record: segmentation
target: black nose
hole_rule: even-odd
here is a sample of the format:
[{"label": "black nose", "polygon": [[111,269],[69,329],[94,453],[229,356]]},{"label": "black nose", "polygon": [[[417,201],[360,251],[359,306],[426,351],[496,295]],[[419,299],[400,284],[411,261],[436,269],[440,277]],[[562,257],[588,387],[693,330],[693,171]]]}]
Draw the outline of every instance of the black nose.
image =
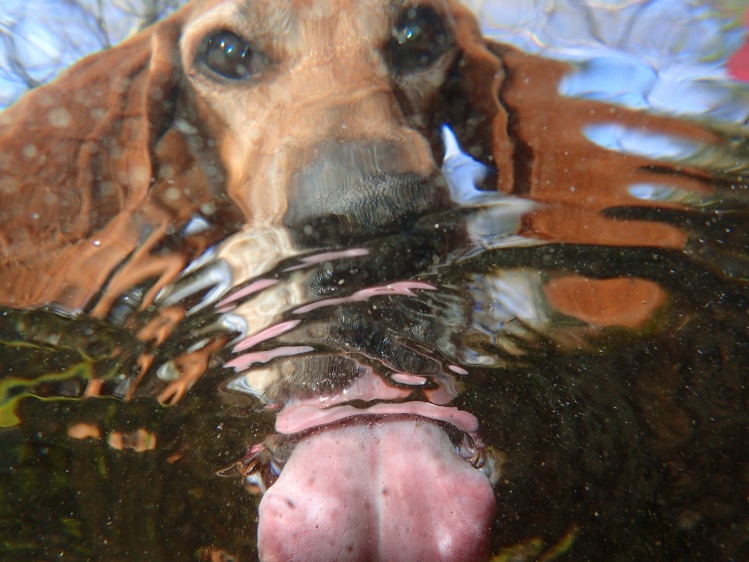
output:
[{"label": "black nose", "polygon": [[427,175],[408,170],[408,155],[404,153],[404,147],[395,143],[355,144],[330,144],[315,149],[313,161],[293,175],[289,188],[289,206],[283,224],[306,238],[360,239],[405,229],[416,219],[426,214],[446,208],[449,198],[445,181],[438,172]]}]

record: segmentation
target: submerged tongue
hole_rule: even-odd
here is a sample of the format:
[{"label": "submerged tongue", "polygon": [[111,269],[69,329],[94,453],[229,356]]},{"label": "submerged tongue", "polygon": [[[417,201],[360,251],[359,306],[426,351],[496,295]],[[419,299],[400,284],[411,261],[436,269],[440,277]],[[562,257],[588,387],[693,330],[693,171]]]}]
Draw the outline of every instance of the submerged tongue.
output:
[{"label": "submerged tongue", "polygon": [[266,561],[428,561],[477,561],[487,559],[489,531],[495,508],[494,494],[487,478],[458,456],[446,433],[432,422],[421,418],[385,418],[376,422],[364,422],[326,427],[298,444],[276,483],[270,488],[261,501],[258,545],[261,560]]}]

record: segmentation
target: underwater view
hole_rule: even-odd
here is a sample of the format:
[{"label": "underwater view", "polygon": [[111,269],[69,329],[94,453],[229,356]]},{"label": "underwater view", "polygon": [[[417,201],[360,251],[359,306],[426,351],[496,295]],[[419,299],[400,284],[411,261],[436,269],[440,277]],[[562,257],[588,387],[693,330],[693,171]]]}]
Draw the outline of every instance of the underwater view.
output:
[{"label": "underwater view", "polygon": [[[749,2],[737,0],[204,0],[154,3],[149,17],[122,23],[143,3],[45,2],[0,7],[0,182],[0,560],[7,561],[487,561],[749,561]],[[118,21],[116,42],[58,73],[38,59],[87,13],[100,28]],[[76,51],[56,47],[58,66],[93,50],[82,36]],[[43,33],[34,16],[67,5]]]}]

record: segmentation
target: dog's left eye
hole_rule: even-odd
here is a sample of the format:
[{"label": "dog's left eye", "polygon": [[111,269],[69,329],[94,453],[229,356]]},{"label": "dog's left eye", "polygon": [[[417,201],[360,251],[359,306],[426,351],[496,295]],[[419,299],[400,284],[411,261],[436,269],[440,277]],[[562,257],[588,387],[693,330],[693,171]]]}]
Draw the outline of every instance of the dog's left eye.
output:
[{"label": "dog's left eye", "polygon": [[404,11],[392,29],[392,38],[388,46],[388,54],[390,65],[398,74],[408,73],[431,66],[435,62],[449,49],[451,41],[441,17],[429,7],[414,7]]},{"label": "dog's left eye", "polygon": [[257,58],[249,42],[232,32],[227,30],[217,32],[205,38],[198,49],[199,56],[205,66],[220,76],[232,80],[240,80],[248,78],[257,72]]}]

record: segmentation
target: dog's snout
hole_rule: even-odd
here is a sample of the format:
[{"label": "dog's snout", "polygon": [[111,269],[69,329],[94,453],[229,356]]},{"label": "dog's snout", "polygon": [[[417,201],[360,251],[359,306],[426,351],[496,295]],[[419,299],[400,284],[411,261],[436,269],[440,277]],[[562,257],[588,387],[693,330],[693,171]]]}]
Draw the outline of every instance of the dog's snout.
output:
[{"label": "dog's snout", "polygon": [[415,168],[412,156],[403,144],[395,142],[328,142],[313,149],[309,162],[292,175],[289,187],[289,206],[284,221],[285,225],[296,230],[304,230],[309,234],[353,238],[365,237],[407,227],[416,217],[443,208],[449,199],[442,176],[433,168],[421,169]]},{"label": "dog's snout", "polygon": [[370,141],[346,139],[347,140],[325,140],[297,154],[299,169],[293,174],[291,188],[292,196],[296,196],[295,191],[316,191],[322,189],[349,185],[359,177],[382,174],[417,173],[428,175],[434,167],[431,158],[427,163],[419,153],[421,147],[407,139],[395,141]]}]

